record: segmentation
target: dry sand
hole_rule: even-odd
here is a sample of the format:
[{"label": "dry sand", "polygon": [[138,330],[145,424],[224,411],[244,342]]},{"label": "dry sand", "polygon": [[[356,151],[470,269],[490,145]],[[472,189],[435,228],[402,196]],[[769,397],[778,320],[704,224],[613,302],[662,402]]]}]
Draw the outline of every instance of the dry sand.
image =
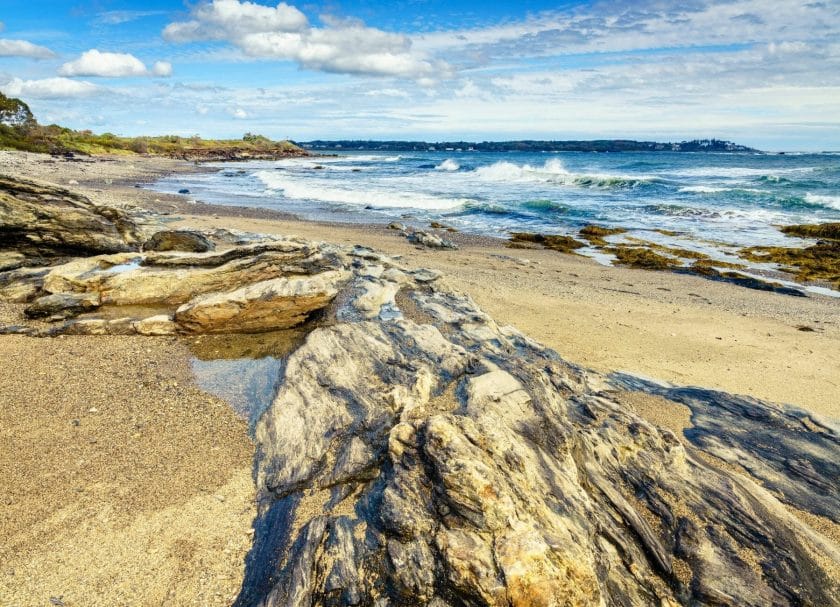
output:
[{"label": "dry sand", "polygon": [[[46,605],[52,596],[69,605],[200,605],[229,602],[238,589],[254,511],[250,471],[252,451],[244,426],[224,403],[194,388],[187,363],[189,352],[179,341],[131,337],[36,339],[0,336],[0,430],[1,434],[0,605]],[[457,251],[418,250],[395,232],[380,226],[351,226],[302,222],[270,211],[195,204],[186,197],[163,195],[133,187],[168,172],[199,170],[189,163],[136,157],[86,162],[67,162],[35,155],[0,152],[0,172],[70,185],[102,204],[151,208],[167,214],[172,226],[204,228],[221,227],[365,245],[402,257],[407,265],[440,269],[451,286],[468,294],[500,323],[514,325],[569,360],[604,372],[623,370],[683,384],[700,385],[796,405],[836,420],[840,419],[840,301],[823,297],[794,298],[681,275],[601,266],[588,259],[541,250],[510,250],[499,240],[450,234],[462,247]],[[679,431],[690,423],[685,409],[662,399],[627,402],[654,423]],[[0,316],[15,313],[0,306]]]}]

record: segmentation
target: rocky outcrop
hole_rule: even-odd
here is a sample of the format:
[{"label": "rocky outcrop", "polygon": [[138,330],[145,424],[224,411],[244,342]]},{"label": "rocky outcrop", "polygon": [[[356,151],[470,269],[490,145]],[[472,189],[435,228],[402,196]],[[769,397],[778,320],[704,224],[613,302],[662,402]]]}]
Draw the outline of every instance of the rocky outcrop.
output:
[{"label": "rocky outcrop", "polygon": [[[257,425],[257,481],[261,507],[244,587],[236,605],[431,605],[839,605],[837,575],[840,558],[837,547],[792,516],[774,496],[748,476],[713,466],[671,432],[647,423],[613,397],[615,385],[569,364],[513,329],[499,327],[467,298],[405,277],[394,300],[398,312],[359,315],[355,299],[370,292],[360,288],[335,304],[336,324],[316,328],[288,360],[279,394]],[[788,480],[810,494],[827,495],[824,474],[834,470],[830,461]],[[839,437],[829,427],[800,428],[799,442],[807,436],[829,456],[840,453]],[[837,505],[830,497],[819,502],[837,516]],[[765,415],[778,408],[752,400]]]},{"label": "rocky outcrop", "polygon": [[10,250],[35,258],[68,255],[126,252],[135,248],[138,240],[134,224],[124,212],[110,207],[97,206],[84,196],[57,186],[15,179],[0,175],[0,249]]},{"label": "rocky outcrop", "polygon": [[179,251],[199,253],[211,251],[215,249],[215,245],[205,236],[199,232],[183,230],[165,230],[159,231],[152,235],[150,239],[145,242],[142,247],[144,251]]},{"label": "rocky outcrop", "polygon": [[181,330],[196,333],[248,333],[290,328],[302,324],[312,312],[322,309],[334,299],[340,286],[347,276],[345,272],[329,271],[312,276],[289,278],[284,277],[258,282],[230,292],[201,296],[178,308],[175,314],[175,321]]}]

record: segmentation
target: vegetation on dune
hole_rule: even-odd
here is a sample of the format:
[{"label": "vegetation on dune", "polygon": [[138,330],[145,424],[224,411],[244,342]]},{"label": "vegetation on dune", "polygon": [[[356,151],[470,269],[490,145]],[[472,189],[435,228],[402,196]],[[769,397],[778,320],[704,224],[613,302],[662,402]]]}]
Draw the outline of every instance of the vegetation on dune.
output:
[{"label": "vegetation on dune", "polygon": [[88,130],[79,131],[56,125],[39,125],[27,105],[18,99],[10,98],[0,93],[0,149],[6,149],[55,154],[70,153],[88,155],[111,154],[147,154],[192,159],[230,159],[256,157],[262,158],[306,154],[301,148],[288,141],[273,141],[261,135],[246,133],[242,139],[219,140],[202,138],[198,136],[184,137],[173,135],[149,137],[121,137],[111,133],[95,134]]}]

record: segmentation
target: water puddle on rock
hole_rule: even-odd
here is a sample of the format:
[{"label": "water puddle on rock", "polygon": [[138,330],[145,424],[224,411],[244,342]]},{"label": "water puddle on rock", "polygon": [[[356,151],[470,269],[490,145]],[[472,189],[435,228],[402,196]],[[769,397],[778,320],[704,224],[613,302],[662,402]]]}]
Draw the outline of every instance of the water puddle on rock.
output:
[{"label": "water puddle on rock", "polygon": [[189,338],[188,342],[192,354],[191,365],[198,387],[228,402],[240,416],[247,420],[251,432],[259,418],[272,402],[278,390],[287,358],[303,341],[311,328],[301,328],[256,334],[205,335]]}]

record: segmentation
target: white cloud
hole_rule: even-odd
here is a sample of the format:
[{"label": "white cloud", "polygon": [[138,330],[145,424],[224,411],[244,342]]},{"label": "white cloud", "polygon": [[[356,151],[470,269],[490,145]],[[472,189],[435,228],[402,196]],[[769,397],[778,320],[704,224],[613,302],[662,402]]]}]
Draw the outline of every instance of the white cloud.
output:
[{"label": "white cloud", "polygon": [[248,118],[248,113],[244,109],[237,107],[233,107],[228,109],[228,113],[234,118],[239,119],[244,119]]},{"label": "white cloud", "polygon": [[32,80],[23,80],[19,78],[15,78],[5,84],[0,85],[0,89],[7,95],[15,97],[34,98],[53,98],[82,97],[91,95],[101,90],[97,86],[89,82],[60,77]]},{"label": "white cloud", "polygon": [[146,65],[133,55],[124,53],[101,52],[95,48],[85,52],[75,60],[62,65],[58,73],[62,76],[78,76],[109,77],[113,78],[139,76],[158,76],[163,77],[170,76],[172,72],[172,67],[170,63],[160,61],[155,63],[150,71]]},{"label": "white cloud", "polygon": [[241,2],[237,0],[213,0],[212,2],[199,5],[193,10],[192,19],[185,22],[177,22],[167,25],[163,32],[163,37],[170,42],[186,42],[202,40],[229,40],[238,38],[248,34],[270,32],[297,32],[306,29],[309,25],[306,16],[296,8],[280,2],[274,8],[250,2]]},{"label": "white cloud", "polygon": [[47,59],[55,57],[55,53],[46,47],[40,46],[24,40],[4,39],[0,39],[0,57],[24,57],[36,59]]},{"label": "white cloud", "polygon": [[94,21],[97,23],[109,25],[117,25],[133,21],[147,17],[165,14],[165,11],[153,10],[155,11],[127,10],[112,10],[99,13]]},{"label": "white cloud", "polygon": [[172,67],[171,63],[163,61],[158,61],[154,63],[150,72],[152,75],[162,77],[168,77],[172,75]]},{"label": "white cloud", "polygon": [[191,20],[169,24],[163,31],[164,39],[173,42],[185,42],[201,40],[226,40],[250,57],[295,61],[304,68],[334,73],[415,78],[446,75],[449,69],[445,62],[431,60],[412,50],[412,43],[409,37],[369,27],[356,20],[340,20],[322,16],[325,28],[311,27],[303,14],[297,9],[284,3],[271,8],[237,0],[213,0],[194,9]]}]

